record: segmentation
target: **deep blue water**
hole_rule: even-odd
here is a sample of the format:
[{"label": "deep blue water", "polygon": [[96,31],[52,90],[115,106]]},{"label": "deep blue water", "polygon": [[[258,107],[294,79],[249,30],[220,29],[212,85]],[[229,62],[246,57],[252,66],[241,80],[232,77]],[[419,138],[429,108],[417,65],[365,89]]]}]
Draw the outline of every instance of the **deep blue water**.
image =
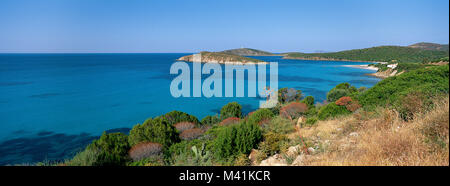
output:
[{"label": "deep blue water", "polygon": [[[178,58],[187,54],[0,54],[0,165],[9,164],[28,163],[46,160],[58,160],[70,157],[98,136],[104,131],[126,131],[134,125],[142,122],[147,118],[157,116],[175,110],[183,111],[196,116],[200,119],[205,116],[216,114],[222,106],[231,101],[237,101],[243,106],[244,112],[249,112],[258,108],[259,100],[255,98],[173,98],[170,93],[170,82],[176,76],[169,74],[170,65]],[[279,87],[290,87],[302,90],[305,96],[311,95],[315,97],[317,101],[323,101],[326,97],[326,93],[337,84],[344,82],[348,82],[357,87],[363,86],[370,87],[377,83],[380,79],[364,75],[374,71],[344,67],[340,65],[356,64],[352,62],[288,60],[275,56],[268,57],[254,57],[266,61],[279,62]]]}]

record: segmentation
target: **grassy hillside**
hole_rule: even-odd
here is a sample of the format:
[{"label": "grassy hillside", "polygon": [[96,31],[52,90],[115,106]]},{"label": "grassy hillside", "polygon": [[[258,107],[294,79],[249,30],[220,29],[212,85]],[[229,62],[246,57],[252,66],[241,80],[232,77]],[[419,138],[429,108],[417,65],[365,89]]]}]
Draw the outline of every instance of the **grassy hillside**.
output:
[{"label": "grassy hillside", "polygon": [[382,46],[376,47],[368,48],[329,53],[288,53],[284,58],[297,59],[327,60],[340,60],[363,61],[386,62],[423,62],[432,61],[449,56],[449,51],[424,50],[417,48],[406,47],[396,46]]},{"label": "grassy hillside", "polygon": [[234,54],[234,55],[247,56],[268,56],[273,55],[272,53],[264,51],[248,48],[242,48],[238,49],[232,49],[223,51],[223,53]]}]

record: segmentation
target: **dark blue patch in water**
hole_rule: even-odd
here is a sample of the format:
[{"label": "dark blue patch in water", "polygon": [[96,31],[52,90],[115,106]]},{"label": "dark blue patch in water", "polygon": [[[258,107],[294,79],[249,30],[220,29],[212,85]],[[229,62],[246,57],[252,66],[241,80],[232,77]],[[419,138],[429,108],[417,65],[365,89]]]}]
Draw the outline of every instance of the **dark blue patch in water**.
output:
[{"label": "dark blue patch in water", "polygon": [[28,96],[31,98],[47,98],[57,96],[63,95],[59,93],[42,93],[44,94],[39,94]]},{"label": "dark blue patch in water", "polygon": [[31,84],[34,82],[0,82],[0,86],[10,86],[25,85]]},{"label": "dark blue patch in water", "polygon": [[132,128],[123,127],[125,128],[120,128],[110,129],[105,131],[107,134],[112,133],[122,133],[128,135],[131,129]]},{"label": "dark blue patch in water", "polygon": [[92,136],[86,133],[82,133],[77,135],[73,135],[44,131],[46,132],[39,132],[38,135],[30,137],[25,137],[17,138],[1,142],[0,145],[0,165],[9,165],[20,164],[24,162],[31,163],[41,162],[46,160],[51,161],[60,161],[71,158],[78,152],[82,150],[95,139],[99,136]]}]

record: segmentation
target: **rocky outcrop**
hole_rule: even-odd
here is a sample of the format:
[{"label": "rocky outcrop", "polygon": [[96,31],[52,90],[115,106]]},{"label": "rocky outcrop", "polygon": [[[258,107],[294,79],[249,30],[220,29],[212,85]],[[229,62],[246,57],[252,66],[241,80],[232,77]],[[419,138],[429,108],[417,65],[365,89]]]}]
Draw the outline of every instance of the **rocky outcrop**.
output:
[{"label": "rocky outcrop", "polygon": [[196,62],[209,63],[230,64],[236,65],[243,64],[251,64],[264,63],[268,63],[261,60],[245,57],[237,55],[220,52],[202,52],[200,53],[181,57],[181,58],[177,59],[177,61]]},{"label": "rocky outcrop", "polygon": [[371,74],[367,74],[373,76],[380,78],[386,78],[401,74],[403,72],[398,73],[398,71],[393,69],[389,69],[391,68],[388,69],[384,71],[373,73]]}]

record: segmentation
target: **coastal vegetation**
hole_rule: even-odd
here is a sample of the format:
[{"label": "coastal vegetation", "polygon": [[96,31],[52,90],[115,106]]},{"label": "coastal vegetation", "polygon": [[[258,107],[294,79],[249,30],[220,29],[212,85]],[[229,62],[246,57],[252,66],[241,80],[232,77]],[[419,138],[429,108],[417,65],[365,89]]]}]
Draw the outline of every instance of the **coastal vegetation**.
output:
[{"label": "coastal vegetation", "polygon": [[394,77],[384,79],[371,88],[357,88],[347,83],[338,84],[327,95],[327,101],[323,103],[315,103],[312,96],[303,97],[302,91],[290,88],[280,89],[279,104],[271,109],[259,109],[246,115],[242,114],[242,106],[235,102],[224,105],[217,116],[207,116],[200,121],[194,116],[178,111],[147,119],[144,123],[135,125],[128,135],[121,133],[105,133],[73,158],[57,165],[118,165],[141,166],[176,165],[346,165],[448,165],[448,126],[449,65],[443,65],[412,70]]},{"label": "coastal vegetation", "polygon": [[223,53],[227,53],[236,55],[245,56],[271,56],[275,54],[272,54],[272,53],[260,50],[248,48],[241,48],[237,49],[233,49],[222,51]]},{"label": "coastal vegetation", "polygon": [[289,59],[321,60],[331,60],[354,61],[381,62],[393,62],[398,63],[413,62],[417,63],[424,62],[430,62],[438,60],[449,56],[449,51],[447,45],[447,50],[435,50],[425,49],[418,47],[389,46],[379,46],[370,48],[350,50],[338,52],[322,53],[300,53],[296,52],[290,53],[286,53],[284,58]]}]

